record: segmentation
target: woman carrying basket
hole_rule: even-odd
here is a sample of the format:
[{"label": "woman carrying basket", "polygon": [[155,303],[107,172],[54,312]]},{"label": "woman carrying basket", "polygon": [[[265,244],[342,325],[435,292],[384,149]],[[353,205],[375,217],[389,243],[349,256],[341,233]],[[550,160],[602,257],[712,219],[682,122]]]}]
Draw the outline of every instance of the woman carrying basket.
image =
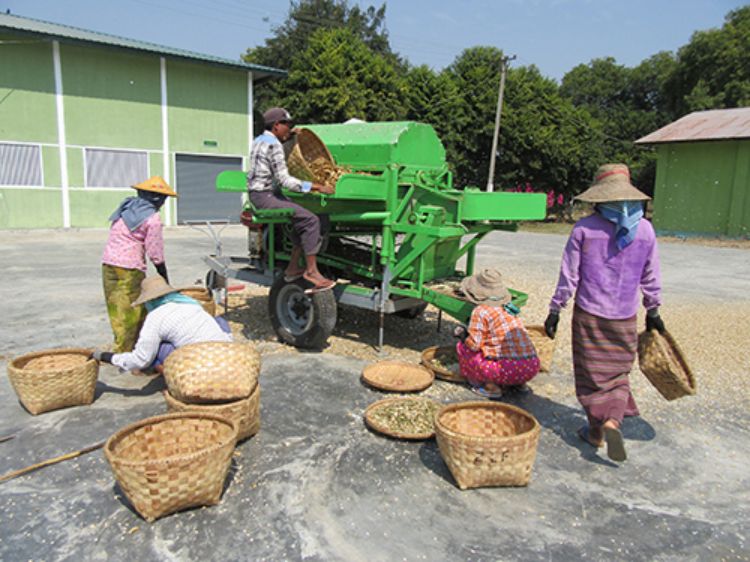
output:
[{"label": "woman carrying basket", "polygon": [[579,436],[594,448],[602,447],[606,440],[608,457],[619,462],[627,459],[620,427],[624,417],[639,415],[638,410],[630,390],[628,374],[632,367],[637,351],[637,327],[638,289],[643,295],[642,302],[647,311],[646,328],[664,332],[664,324],[659,315],[661,288],[657,242],[652,224],[643,219],[643,202],[651,199],[631,184],[629,170],[624,164],[607,164],[600,167],[595,176],[594,183],[575,199],[594,204],[595,213],[576,222],[564,250],[558,284],[550,305],[544,329],[550,338],[555,338],[561,309],[573,298],[575,303],[572,321],[572,341],[576,394],[587,415],[588,425],[579,429]]},{"label": "woman carrying basket", "polygon": [[474,392],[488,398],[500,398],[504,390],[529,391],[525,384],[539,372],[540,362],[530,338],[519,316],[519,309],[511,303],[511,296],[504,284],[500,272],[495,269],[486,269],[462,280],[461,290],[466,298],[477,305],[473,310],[468,328],[459,325],[453,334],[460,339],[456,347],[461,374],[466,378]]},{"label": "woman carrying basket", "polygon": [[103,288],[114,339],[113,351],[118,353],[132,350],[145,314],[143,307],[131,307],[132,302],[138,294],[147,269],[146,256],[151,260],[159,274],[167,281],[168,277],[164,255],[163,228],[158,212],[168,197],[178,196],[161,177],[155,176],[132,187],[137,190],[137,196],[125,199],[109,218],[111,225],[107,242],[102,257],[102,268]]}]

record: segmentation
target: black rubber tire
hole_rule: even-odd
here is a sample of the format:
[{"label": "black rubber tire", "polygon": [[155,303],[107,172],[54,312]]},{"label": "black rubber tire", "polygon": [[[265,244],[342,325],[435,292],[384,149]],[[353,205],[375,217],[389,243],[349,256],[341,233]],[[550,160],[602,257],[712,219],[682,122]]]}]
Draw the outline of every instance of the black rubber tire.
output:
[{"label": "black rubber tire", "polygon": [[409,319],[414,319],[420,316],[426,309],[428,305],[427,303],[422,303],[422,304],[406,309],[395,312],[397,316]]},{"label": "black rubber tire", "polygon": [[304,290],[311,285],[302,279],[287,283],[282,276],[278,276],[271,287],[268,301],[269,315],[273,328],[281,342],[305,349],[320,349],[324,347],[335,326],[337,318],[337,304],[333,291],[329,290],[310,295],[305,295]]}]

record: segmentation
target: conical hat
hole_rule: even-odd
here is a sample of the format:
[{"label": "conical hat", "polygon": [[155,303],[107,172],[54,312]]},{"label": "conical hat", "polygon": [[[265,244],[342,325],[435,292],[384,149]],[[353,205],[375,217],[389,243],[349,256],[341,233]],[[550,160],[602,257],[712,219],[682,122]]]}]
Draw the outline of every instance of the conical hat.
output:
[{"label": "conical hat", "polygon": [[597,171],[594,178],[594,183],[586,190],[573,198],[581,201],[593,203],[600,203],[618,201],[632,201],[647,200],[652,199],[630,183],[630,173],[628,167],[623,164],[603,164]]},{"label": "conical hat", "polygon": [[154,275],[144,278],[141,284],[141,292],[137,299],[130,306],[135,307],[146,302],[176,291],[178,290],[167,283],[161,275]]},{"label": "conical hat", "polygon": [[161,176],[154,176],[145,181],[131,186],[135,189],[153,192],[168,196],[177,197],[176,193],[166,182]]}]

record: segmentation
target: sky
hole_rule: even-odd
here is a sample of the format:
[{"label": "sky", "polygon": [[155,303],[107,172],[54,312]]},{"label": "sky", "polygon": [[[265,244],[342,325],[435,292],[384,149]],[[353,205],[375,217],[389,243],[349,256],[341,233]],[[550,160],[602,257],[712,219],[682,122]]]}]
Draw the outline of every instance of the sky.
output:
[{"label": "sky", "polygon": [[[536,65],[543,75],[559,80],[572,68],[596,58],[614,57],[618,63],[630,67],[661,51],[675,51],[688,42],[694,31],[721,27],[728,12],[749,3],[736,0],[390,0],[386,4],[386,24],[392,49],[415,65],[425,64],[436,70],[446,67],[466,48],[480,45],[497,47],[518,58],[511,63],[517,66]],[[288,14],[289,0],[0,0],[0,11],[47,21],[237,60],[249,48],[260,45],[272,34],[272,28],[282,23]],[[349,0],[351,4],[381,6],[382,0],[370,2]]]}]

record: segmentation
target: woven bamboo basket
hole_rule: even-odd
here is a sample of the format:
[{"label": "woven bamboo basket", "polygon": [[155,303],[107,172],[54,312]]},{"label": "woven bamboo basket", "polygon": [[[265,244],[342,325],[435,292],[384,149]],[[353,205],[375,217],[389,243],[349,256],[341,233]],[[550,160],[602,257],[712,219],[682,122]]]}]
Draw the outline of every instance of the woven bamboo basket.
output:
[{"label": "woven bamboo basket", "polygon": [[168,356],[164,364],[164,377],[170,394],[182,402],[196,403],[225,402],[247,398],[256,386],[260,370],[260,354],[251,344],[228,342],[207,342],[187,345],[177,349]]},{"label": "woven bamboo basket", "polygon": [[334,160],[330,152],[324,143],[313,131],[303,128],[297,128],[296,141],[287,159],[287,163],[290,174],[300,179],[328,185],[328,178],[320,174],[324,168],[330,170],[337,169]]},{"label": "woven bamboo basket", "polygon": [[435,425],[437,441],[441,454],[460,489],[490,486],[525,486],[529,482],[536,455],[541,426],[534,417],[523,409],[503,403],[482,401],[457,403],[445,406],[436,414]]},{"label": "woven bamboo basket", "polygon": [[66,348],[35,352],[15,358],[7,365],[7,372],[10,382],[23,406],[33,415],[61,408],[91,404],[94,400],[95,390],[98,377],[99,365],[98,361],[89,358],[92,350],[80,348]]},{"label": "woven bamboo basket", "polygon": [[105,455],[121,488],[138,513],[150,522],[160,517],[186,508],[219,503],[237,438],[237,425],[232,421],[219,415],[193,412],[184,412],[152,417],[134,423],[122,429],[108,439],[105,445]]},{"label": "woven bamboo basket", "polygon": [[548,337],[543,325],[531,325],[526,327],[527,332],[536,351],[540,361],[540,370],[544,372],[549,372],[550,370],[553,357],[556,345],[556,340]]},{"label": "woven bamboo basket", "polygon": [[212,316],[216,316],[216,305],[209,290],[203,287],[197,286],[192,287],[187,287],[179,289],[179,292],[184,295],[192,298],[199,302],[205,311]]},{"label": "woven bamboo basket", "polygon": [[427,388],[434,382],[434,373],[423,366],[401,361],[381,361],[369,365],[364,368],[362,375],[362,379],[371,386],[381,390],[399,392],[417,392]]},{"label": "woven bamboo basket", "polygon": [[[426,348],[422,353],[421,358],[422,364],[433,372],[436,377],[442,380],[459,383],[465,383],[466,379],[461,375],[458,369],[458,359],[455,346],[434,346]],[[455,363],[456,367],[455,370],[446,367],[445,362]]]},{"label": "woven bamboo basket", "polygon": [[192,404],[183,402],[170,395],[168,391],[164,391],[164,397],[169,412],[193,412],[214,414],[226,417],[236,423],[238,427],[238,442],[257,434],[260,428],[260,387],[258,383],[250,396],[243,399],[222,404]]},{"label": "woven bamboo basket", "polygon": [[412,422],[420,415],[424,416],[426,410],[428,414],[430,405],[434,410],[439,407],[439,403],[427,398],[402,396],[383,399],[372,404],[365,409],[364,417],[366,425],[375,431],[394,438],[412,440],[426,440],[434,436],[434,422],[430,421],[429,427],[425,427],[423,431],[410,431],[396,427],[378,417],[378,411],[398,404],[406,410],[405,415],[409,416]]},{"label": "woven bamboo basket", "polygon": [[651,383],[662,395],[666,399],[670,401],[682,397],[696,394],[696,384],[694,375],[676,341],[667,331],[662,334],[655,330],[639,333],[638,344],[638,356],[640,369]]}]

